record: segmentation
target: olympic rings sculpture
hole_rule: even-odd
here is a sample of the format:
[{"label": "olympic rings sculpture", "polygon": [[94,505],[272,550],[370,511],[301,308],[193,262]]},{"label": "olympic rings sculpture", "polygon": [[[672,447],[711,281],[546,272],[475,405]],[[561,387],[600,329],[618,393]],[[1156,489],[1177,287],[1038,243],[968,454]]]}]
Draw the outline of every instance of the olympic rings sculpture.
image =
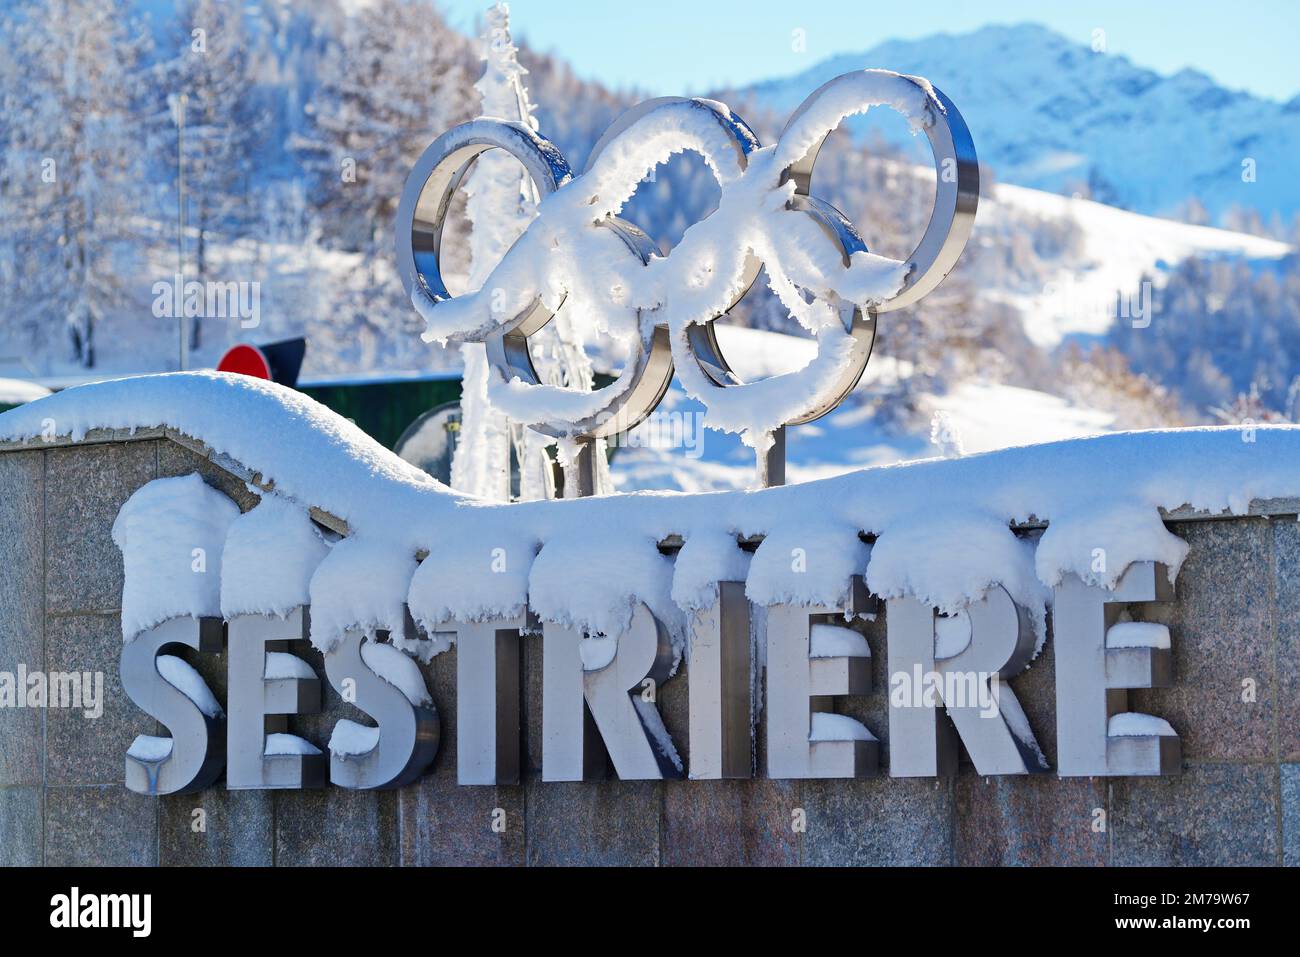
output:
[{"label": "olympic rings sculpture", "polygon": [[[951,100],[925,80],[886,71],[866,70],[838,76],[815,91],[791,115],[774,146],[763,148],[749,126],[721,102],[698,98],[666,97],[647,101],[625,112],[598,140],[583,172],[575,174],[557,147],[523,123],[486,118],[464,123],[439,136],[417,159],[400,198],[396,230],[397,265],[404,287],[427,324],[425,339],[484,342],[494,374],[492,401],[510,418],[549,435],[583,442],[624,432],[645,419],[662,399],[676,369],[687,392],[705,404],[709,426],[742,433],[751,444],[757,434],[813,420],[834,409],[856,386],[870,357],[879,314],[914,304],[939,284],[956,264],[970,235],[978,202],[979,168],[969,129]],[[934,208],[920,243],[903,263],[871,255],[855,226],[837,208],[811,194],[815,161],[826,138],[846,118],[880,104],[901,112],[929,141],[937,170]],[[503,150],[520,161],[542,198],[536,217],[507,251],[480,290],[453,297],[444,283],[440,261],[443,230],[453,195],[474,159],[491,148]],[[765,265],[773,293],[818,342],[817,356],[800,370],[744,384],[731,370],[712,325],[741,301]],[[722,189],[717,210],[690,227],[668,256],[660,256],[648,235],[617,215],[648,173],[672,155],[688,149],[702,156]],[[540,382],[528,341],[562,309],[576,310],[628,345],[629,359],[614,383],[583,393]]]}]

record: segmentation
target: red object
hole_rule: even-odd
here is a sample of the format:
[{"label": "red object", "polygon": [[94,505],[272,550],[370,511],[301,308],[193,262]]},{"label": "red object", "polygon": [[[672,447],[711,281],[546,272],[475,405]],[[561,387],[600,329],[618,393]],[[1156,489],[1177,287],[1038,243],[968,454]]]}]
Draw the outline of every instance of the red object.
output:
[{"label": "red object", "polygon": [[260,348],[247,344],[238,344],[229,349],[217,364],[217,371],[241,374],[257,378],[271,380],[273,377],[270,362]]}]

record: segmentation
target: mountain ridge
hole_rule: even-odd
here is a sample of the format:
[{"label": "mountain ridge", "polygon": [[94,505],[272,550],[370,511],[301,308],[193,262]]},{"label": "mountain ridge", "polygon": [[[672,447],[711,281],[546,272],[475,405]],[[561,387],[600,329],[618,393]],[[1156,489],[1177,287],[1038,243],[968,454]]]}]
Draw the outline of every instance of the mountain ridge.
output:
[{"label": "mountain ridge", "polygon": [[1003,181],[1059,193],[1079,193],[1138,212],[1198,220],[1191,199],[1203,205],[1209,221],[1242,227],[1241,210],[1256,210],[1261,224],[1277,218],[1287,224],[1300,210],[1300,183],[1289,175],[1293,157],[1300,148],[1300,94],[1285,103],[1220,86],[1206,73],[1188,67],[1168,76],[1134,64],[1124,55],[1097,52],[1041,25],[1025,23],[1008,26],[990,25],[968,33],[940,33],[916,40],[885,40],[861,54],[839,54],[820,61],[801,73],[740,88],[730,95],[778,113],[787,113],[825,81],[848,70],[877,67],[928,77],[958,105],[971,128],[981,160]]}]

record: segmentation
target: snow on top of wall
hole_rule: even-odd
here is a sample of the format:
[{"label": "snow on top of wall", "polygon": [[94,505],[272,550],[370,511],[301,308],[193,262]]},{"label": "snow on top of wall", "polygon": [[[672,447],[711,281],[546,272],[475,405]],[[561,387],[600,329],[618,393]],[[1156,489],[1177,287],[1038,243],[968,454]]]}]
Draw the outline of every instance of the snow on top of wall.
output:
[{"label": "snow on top of wall", "polygon": [[539,552],[529,576],[530,607],[539,618],[594,633],[617,637],[628,628],[638,603],[643,601],[667,628],[679,647],[685,642],[685,616],[672,599],[673,561],[657,549],[658,536],[622,530],[618,523],[610,524],[574,513],[572,527],[556,533]]},{"label": "snow on top of wall", "polygon": [[29,380],[5,378],[0,378],[0,404],[7,405],[16,405],[28,402],[49,395],[51,390],[39,384]]},{"label": "snow on top of wall", "polygon": [[[261,474],[279,498],[327,510],[348,522],[351,536],[334,547],[312,577],[313,641],[327,648],[343,626],[401,628],[402,604],[428,608],[434,616],[481,617],[499,600],[499,612],[516,611],[526,573],[529,603],[538,614],[598,632],[624,627],[636,598],[673,620],[673,608],[697,602],[710,562],[685,558],[680,570],[654,544],[673,533],[691,542],[765,534],[746,579],[750,599],[820,604],[847,598],[852,574],[864,574],[869,588],[881,596],[908,594],[946,611],[961,608],[998,581],[1040,615],[1049,588],[1069,572],[1111,586],[1131,561],[1162,561],[1175,573],[1188,547],[1164,527],[1158,509],[1188,506],[1213,512],[1245,513],[1252,500],[1293,495],[1300,491],[1300,428],[1285,426],[1217,427],[1115,434],[867,469],[801,485],[747,492],[629,494],[581,500],[497,504],[458,495],[378,445],[354,426],[302,394],[267,381],[203,371],[123,379],[70,389],[0,415],[0,439],[38,441],[47,418],[77,438],[94,428],[174,427]],[[128,577],[124,631],[146,627],[166,611],[220,613],[216,575],[191,575],[188,562],[196,535],[216,539],[208,552],[214,571],[225,532],[219,517],[235,510],[218,492],[209,508],[171,507],[169,495],[143,490],[123,508],[115,540],[125,546]],[[416,555],[482,557],[498,546],[506,549],[508,574],[483,573],[491,582],[465,596],[416,575]],[[138,611],[132,590],[157,581],[140,543],[162,537],[184,547],[184,568],[169,558],[175,588],[152,588],[150,609]],[[1011,535],[1007,524],[1034,519],[1049,523],[1036,547]],[[717,569],[720,578],[739,573],[741,560]],[[859,531],[877,537],[870,549],[859,538]],[[541,545],[534,560],[524,541]]]},{"label": "snow on top of wall", "polygon": [[837,509],[826,483],[816,482],[799,487],[808,489],[808,498],[799,503],[799,513],[790,512],[787,520],[769,520],[748,532],[766,536],[754,554],[746,584],[746,596],[754,603],[764,605],[787,603],[834,606],[847,598],[851,576],[862,574],[865,566],[869,568],[872,551],[858,536],[861,526],[851,519],[835,515]]},{"label": "snow on top of wall", "polygon": [[391,546],[382,539],[359,535],[353,535],[334,546],[315,571],[310,584],[312,641],[324,650],[332,647],[349,629],[381,630],[400,635],[404,632],[406,615],[405,604],[410,583],[417,567],[414,550]]},{"label": "snow on top of wall", "polygon": [[674,564],[671,598],[681,608],[690,611],[711,607],[719,598],[719,582],[728,581],[744,582],[748,579],[751,562],[750,554],[737,547],[735,536],[721,529],[703,530],[686,540],[677,555]]},{"label": "snow on top of wall", "polygon": [[480,621],[496,618],[515,618],[524,614],[527,607],[530,570],[540,544],[525,528],[497,539],[472,538],[463,542],[459,548],[432,551],[419,566],[411,579],[407,597],[411,616],[426,631],[436,631],[437,627],[453,620]]},{"label": "snow on top of wall", "polygon": [[221,556],[228,528],[239,514],[239,508],[226,496],[205,484],[196,473],[187,476],[154,480],[138,489],[121,508],[112,529],[113,540],[123,552],[125,571],[122,605],[122,636],[128,640],[143,631],[175,616],[221,616]]},{"label": "snow on top of wall", "polygon": [[311,521],[306,508],[273,495],[266,495],[254,508],[234,520],[228,530],[221,561],[221,613],[227,619],[244,614],[285,616],[294,609],[310,602],[309,585],[316,568],[330,551],[322,531]]}]

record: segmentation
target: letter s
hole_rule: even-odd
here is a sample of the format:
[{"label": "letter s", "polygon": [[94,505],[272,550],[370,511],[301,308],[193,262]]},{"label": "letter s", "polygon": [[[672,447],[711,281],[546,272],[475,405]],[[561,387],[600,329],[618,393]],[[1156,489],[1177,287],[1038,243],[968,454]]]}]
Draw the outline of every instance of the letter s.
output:
[{"label": "letter s", "polygon": [[[124,644],[120,664],[120,678],[124,691],[135,705],[168,728],[173,736],[169,739],[142,735],[137,738],[126,755],[125,784],[132,791],[144,794],[189,793],[212,785],[225,766],[225,717],[218,706],[204,709],[160,673],[158,653],[170,645],[184,645],[205,653],[221,652],[225,637],[225,623],[216,618],[174,618],[143,633]],[[190,667],[179,659],[172,665]]]},{"label": "letter s", "polygon": [[330,740],[330,781],[338,786],[356,789],[392,788],[411,783],[423,773],[437,753],[440,739],[439,718],[425,687],[423,677],[414,661],[392,645],[366,638],[362,633],[349,631],[325,657],[326,674],[331,685],[339,692],[349,680],[355,690],[353,704],[374,718],[378,727],[372,728],[341,718]]}]

